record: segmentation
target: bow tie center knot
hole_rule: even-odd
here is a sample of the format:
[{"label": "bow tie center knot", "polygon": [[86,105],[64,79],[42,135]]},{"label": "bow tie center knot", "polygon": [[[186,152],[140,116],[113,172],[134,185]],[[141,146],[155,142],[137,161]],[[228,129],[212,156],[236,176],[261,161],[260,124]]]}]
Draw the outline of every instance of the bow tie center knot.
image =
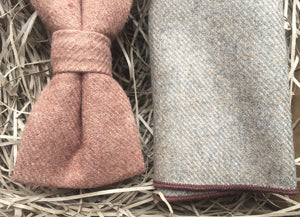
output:
[{"label": "bow tie center knot", "polygon": [[51,61],[54,73],[57,74],[57,73],[70,72],[81,73],[96,72],[104,74],[111,75],[111,60],[112,60],[110,48],[111,44],[111,40],[106,36],[100,33],[76,30],[59,30],[54,32],[52,37],[51,52]]}]

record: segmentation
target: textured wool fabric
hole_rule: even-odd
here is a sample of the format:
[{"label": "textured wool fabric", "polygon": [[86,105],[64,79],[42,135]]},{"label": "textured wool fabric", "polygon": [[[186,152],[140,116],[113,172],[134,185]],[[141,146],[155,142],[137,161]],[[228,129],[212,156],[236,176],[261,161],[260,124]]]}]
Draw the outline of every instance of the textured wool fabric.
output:
[{"label": "textured wool fabric", "polygon": [[130,104],[125,93],[117,82],[111,76],[111,54],[110,49],[111,41],[122,28],[127,18],[131,5],[131,0],[31,0],[42,20],[53,31],[51,54],[51,59],[54,77],[42,92],[37,101],[26,124],[23,134],[13,175],[13,180],[21,183],[44,186],[75,188],[89,188],[102,186],[123,180],[141,173],[145,170],[137,129]]},{"label": "textured wool fabric", "polygon": [[288,78],[286,46],[282,12],[283,0],[225,0],[194,0],[152,0],[149,17],[152,77],[153,88],[155,129],[154,133],[155,153],[155,166],[154,185],[163,192],[169,201],[191,200],[223,196],[240,193],[245,191],[272,192],[287,194],[297,194],[288,87]]}]

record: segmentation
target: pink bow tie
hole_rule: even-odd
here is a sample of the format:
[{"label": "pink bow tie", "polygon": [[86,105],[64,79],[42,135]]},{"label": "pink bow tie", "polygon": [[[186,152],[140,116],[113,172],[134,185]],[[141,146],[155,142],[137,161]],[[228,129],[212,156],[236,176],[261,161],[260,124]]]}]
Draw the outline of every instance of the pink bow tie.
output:
[{"label": "pink bow tie", "polygon": [[31,0],[41,18],[53,33],[51,55],[54,77],[41,94],[37,101],[27,122],[22,138],[12,180],[24,183],[44,186],[78,188],[91,188],[109,184],[123,180],[141,173],[145,170],[138,134],[135,122],[127,96],[118,83],[111,76],[111,56],[110,47],[111,41],[123,27],[131,6],[131,0]]}]

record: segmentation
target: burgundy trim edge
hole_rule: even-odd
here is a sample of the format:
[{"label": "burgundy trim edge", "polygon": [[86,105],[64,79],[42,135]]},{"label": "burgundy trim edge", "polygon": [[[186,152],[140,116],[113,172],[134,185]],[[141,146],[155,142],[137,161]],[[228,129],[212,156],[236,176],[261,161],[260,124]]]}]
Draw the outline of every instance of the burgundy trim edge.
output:
[{"label": "burgundy trim edge", "polygon": [[249,185],[202,185],[182,184],[170,183],[154,181],[154,186],[160,188],[176,189],[195,190],[215,190],[226,191],[230,190],[246,192],[244,191],[250,191],[269,192],[282,194],[289,195],[294,195],[298,193],[298,189],[288,189],[276,188],[259,186]]}]

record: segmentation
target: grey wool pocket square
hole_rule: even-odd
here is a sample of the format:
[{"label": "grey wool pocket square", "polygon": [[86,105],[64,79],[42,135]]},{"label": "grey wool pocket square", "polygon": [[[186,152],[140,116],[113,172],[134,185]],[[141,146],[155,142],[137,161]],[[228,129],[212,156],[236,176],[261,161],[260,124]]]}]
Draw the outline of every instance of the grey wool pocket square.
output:
[{"label": "grey wool pocket square", "polygon": [[154,134],[155,152],[154,173],[154,184],[166,197],[168,201],[177,201],[201,199],[224,196],[247,191],[260,192],[272,192],[284,194],[297,194],[289,95],[287,57],[285,35],[283,25],[282,0],[225,0],[152,0],[149,16],[150,27],[149,34],[150,40],[155,129]]}]

